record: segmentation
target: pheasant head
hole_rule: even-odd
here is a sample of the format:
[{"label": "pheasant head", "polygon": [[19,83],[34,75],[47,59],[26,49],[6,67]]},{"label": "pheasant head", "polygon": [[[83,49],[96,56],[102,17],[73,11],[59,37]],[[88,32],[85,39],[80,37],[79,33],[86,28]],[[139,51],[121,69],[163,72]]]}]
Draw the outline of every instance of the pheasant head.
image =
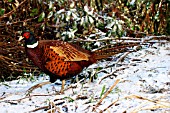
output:
[{"label": "pheasant head", "polygon": [[33,33],[32,32],[27,30],[28,31],[24,31],[22,34],[22,37],[20,37],[19,41],[23,39],[25,39],[25,46],[28,48],[34,48],[38,46],[38,42],[36,38],[35,38]]}]

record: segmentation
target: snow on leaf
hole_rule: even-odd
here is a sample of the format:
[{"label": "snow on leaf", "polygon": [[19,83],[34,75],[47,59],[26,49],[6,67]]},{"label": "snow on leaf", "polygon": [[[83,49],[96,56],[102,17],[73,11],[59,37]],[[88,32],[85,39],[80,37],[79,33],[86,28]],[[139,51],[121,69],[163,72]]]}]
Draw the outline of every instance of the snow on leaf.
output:
[{"label": "snow on leaf", "polygon": [[49,3],[49,9],[52,9],[53,4],[51,0]]},{"label": "snow on leaf", "polygon": [[90,15],[89,17],[89,21],[91,24],[95,22],[94,21],[92,17]]},{"label": "snow on leaf", "polygon": [[75,6],[75,2],[73,2],[70,4],[70,8],[73,8]]},{"label": "snow on leaf", "polygon": [[51,18],[53,15],[53,11],[50,11],[47,17],[47,18]]},{"label": "snow on leaf", "polygon": [[111,29],[112,29],[112,28],[115,23],[115,21],[113,21],[107,25],[106,28]]},{"label": "snow on leaf", "polygon": [[85,18],[83,16],[81,19],[80,25],[83,25],[85,20]]},{"label": "snow on leaf", "polygon": [[61,14],[61,13],[65,12],[65,9],[60,9],[62,10],[57,11],[57,14]]}]

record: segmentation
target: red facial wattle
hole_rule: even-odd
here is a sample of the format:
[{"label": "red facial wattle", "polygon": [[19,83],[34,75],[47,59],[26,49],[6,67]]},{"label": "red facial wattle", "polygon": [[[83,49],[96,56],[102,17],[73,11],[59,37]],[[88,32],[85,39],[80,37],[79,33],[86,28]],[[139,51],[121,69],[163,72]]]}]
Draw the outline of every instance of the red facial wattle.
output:
[{"label": "red facial wattle", "polygon": [[29,32],[25,32],[23,35],[23,38],[24,36],[27,40],[30,36],[30,33]]}]

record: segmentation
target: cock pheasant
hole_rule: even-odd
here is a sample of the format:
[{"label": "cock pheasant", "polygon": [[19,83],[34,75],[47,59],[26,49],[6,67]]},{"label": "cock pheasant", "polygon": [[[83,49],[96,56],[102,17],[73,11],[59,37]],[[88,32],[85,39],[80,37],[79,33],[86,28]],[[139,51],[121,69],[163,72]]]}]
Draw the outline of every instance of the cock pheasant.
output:
[{"label": "cock pheasant", "polygon": [[[30,31],[26,31],[22,33],[22,39],[20,38],[19,40],[25,39],[25,49],[29,59],[31,59],[35,65],[45,73],[49,75],[50,77],[50,82],[48,82],[42,83],[42,85],[52,83],[56,81],[58,79],[62,80],[62,85],[61,90],[62,94],[64,90],[65,80],[78,74],[82,71],[84,67],[87,67],[92,64],[97,62],[97,61],[108,57],[119,53],[127,51],[127,47],[131,47],[137,45],[135,44],[123,45],[120,44],[114,47],[100,50],[97,50],[93,52],[84,49],[74,44],[66,42],[54,40],[45,40],[37,41],[37,40],[34,36],[34,34]],[[41,85],[37,85],[30,89],[32,91],[36,86],[36,88],[41,86]]]}]

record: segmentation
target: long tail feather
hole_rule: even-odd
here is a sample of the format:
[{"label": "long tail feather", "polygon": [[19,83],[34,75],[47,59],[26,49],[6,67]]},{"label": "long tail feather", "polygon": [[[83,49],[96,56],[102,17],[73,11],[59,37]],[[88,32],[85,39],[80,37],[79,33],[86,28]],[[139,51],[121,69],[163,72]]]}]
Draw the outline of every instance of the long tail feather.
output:
[{"label": "long tail feather", "polygon": [[126,52],[131,50],[128,48],[133,47],[139,45],[139,43],[120,43],[120,44],[113,46],[115,47],[107,48],[103,49],[94,51],[93,54],[95,59],[98,60],[102,59],[107,58],[116,54],[117,54],[121,53]]}]

